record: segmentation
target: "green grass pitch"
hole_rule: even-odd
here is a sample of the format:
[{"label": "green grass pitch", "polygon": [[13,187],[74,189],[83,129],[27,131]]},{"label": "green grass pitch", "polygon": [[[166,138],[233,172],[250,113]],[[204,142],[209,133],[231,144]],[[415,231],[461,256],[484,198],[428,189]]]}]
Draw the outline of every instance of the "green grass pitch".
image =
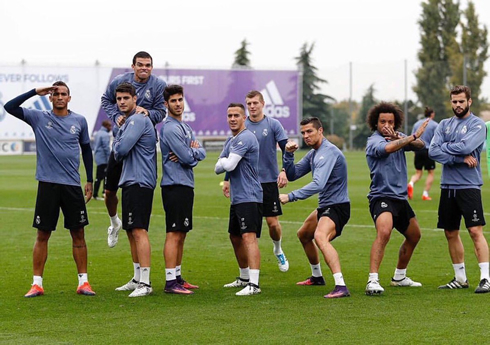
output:
[{"label": "green grass pitch", "polygon": [[[128,242],[122,232],[118,245],[111,249],[106,246],[108,219],[103,201],[90,201],[88,208],[90,224],[86,229],[89,258],[89,280],[97,295],[92,297],[76,295],[77,275],[71,252],[71,238],[60,222],[50,241],[48,260],[44,276],[45,296],[29,299],[23,297],[32,282],[32,249],[36,231],[31,227],[37,184],[35,180],[35,156],[0,156],[0,265],[1,269],[0,308],[0,344],[307,344],[311,343],[356,344],[430,343],[435,344],[485,343],[489,333],[489,309],[490,295],[478,295],[473,292],[479,280],[479,269],[473,251],[473,245],[466,231],[461,232],[466,251],[466,263],[470,289],[443,292],[436,287],[452,279],[453,272],[443,232],[436,229],[440,168],[438,164],[430,201],[420,200],[424,180],[416,185],[412,205],[422,229],[422,239],[408,268],[408,276],[423,283],[423,288],[394,288],[389,286],[402,236],[394,230],[380,270],[380,280],[385,289],[383,296],[367,297],[364,293],[369,267],[369,254],[375,231],[368,209],[369,174],[363,151],[346,153],[349,170],[349,190],[352,206],[351,218],[341,237],[333,242],[340,256],[344,276],[352,297],[328,301],[322,297],[333,288],[333,278],[322,257],[322,268],[328,286],[303,287],[294,284],[310,276],[310,267],[295,234],[303,220],[317,206],[317,197],[285,205],[281,219],[283,234],[283,247],[290,263],[290,270],[285,273],[279,272],[265,224],[260,244],[262,259],[260,279],[262,294],[255,296],[237,297],[234,290],[222,288],[223,284],[231,282],[239,273],[227,232],[229,201],[223,197],[219,186],[222,176],[216,176],[213,170],[218,154],[211,151],[195,170],[196,182],[194,216],[194,230],[187,236],[182,273],[186,280],[201,286],[193,296],[164,295],[164,264],[162,252],[165,234],[163,210],[158,186],[156,190],[149,235],[152,246],[152,265],[151,276],[154,292],[150,297],[130,299],[127,292],[116,292],[114,288],[127,282],[133,276]],[[309,182],[311,176],[289,184],[285,191],[293,190]],[[490,192],[486,183],[482,191],[484,206],[490,205]],[[408,153],[409,176],[413,171],[413,153]],[[482,156],[482,166],[486,167],[486,160]],[[484,167],[484,177],[488,182],[488,176]]]}]

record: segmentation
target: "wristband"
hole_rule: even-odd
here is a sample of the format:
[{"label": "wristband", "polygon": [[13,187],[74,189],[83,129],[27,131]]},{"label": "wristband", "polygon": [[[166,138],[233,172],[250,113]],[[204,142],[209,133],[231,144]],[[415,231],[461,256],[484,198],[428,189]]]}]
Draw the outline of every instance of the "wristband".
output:
[{"label": "wristband", "polygon": [[414,140],[417,140],[418,139],[414,133],[413,136]]}]

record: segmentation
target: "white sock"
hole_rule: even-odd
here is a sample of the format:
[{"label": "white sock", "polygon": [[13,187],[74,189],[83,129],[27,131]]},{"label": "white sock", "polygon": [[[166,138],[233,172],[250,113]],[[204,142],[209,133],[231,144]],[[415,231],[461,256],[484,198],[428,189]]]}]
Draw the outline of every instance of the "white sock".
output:
[{"label": "white sock", "polygon": [[423,192],[423,196],[428,197],[429,196],[428,191],[424,190]]},{"label": "white sock", "polygon": [[110,216],[111,225],[112,227],[116,227],[117,225],[121,223],[121,222],[117,214],[114,216]]},{"label": "white sock", "polygon": [[413,188],[414,184],[411,180],[409,183]]},{"label": "white sock", "polygon": [[379,281],[379,277],[378,273],[369,273],[369,276],[368,281]]},{"label": "white sock", "polygon": [[42,276],[33,276],[33,284],[31,285],[37,285],[41,287],[43,287],[43,280]]},{"label": "white sock", "polygon": [[78,276],[78,286],[80,286],[84,284],[86,282],[88,282],[88,274],[86,273],[79,273]]},{"label": "white sock", "polygon": [[167,283],[169,281],[176,280],[176,268],[171,268],[167,269],[166,267],[165,271],[166,277],[166,279]]},{"label": "white sock", "polygon": [[283,254],[283,251],[281,247],[282,239],[281,239],[277,241],[275,241],[273,240],[274,249],[273,250],[275,255],[278,255]]},{"label": "white sock", "polygon": [[258,269],[251,269],[249,270],[250,278],[250,283],[252,283],[258,286],[259,284],[259,276],[260,270]]},{"label": "white sock", "polygon": [[140,281],[140,264],[138,263],[133,263],[134,268],[134,272],[133,279],[138,282]]},{"label": "white sock", "polygon": [[485,279],[490,280],[489,277],[489,262],[481,262],[483,263],[479,263],[480,271],[480,280]]},{"label": "white sock", "polygon": [[404,279],[406,276],[406,269],[400,269],[396,268],[395,271],[393,279],[398,281]]},{"label": "white sock", "polygon": [[179,266],[176,266],[175,271],[176,278],[178,276],[181,276],[181,265],[177,265]]},{"label": "white sock", "polygon": [[140,270],[140,282],[150,285],[150,267],[141,267]]},{"label": "white sock", "polygon": [[333,276],[335,281],[335,285],[345,286],[346,285],[344,281],[343,276],[341,272],[333,274]]},{"label": "white sock", "polygon": [[319,263],[315,265],[310,264],[312,275],[314,277],[322,277],[322,272],[320,263]]},{"label": "white sock", "polygon": [[467,280],[464,261],[463,263],[453,264],[455,275],[456,280],[461,283],[465,283]]},{"label": "white sock", "polygon": [[249,267],[245,267],[247,268],[240,268],[240,278],[243,280],[249,280],[250,278],[250,272]]}]

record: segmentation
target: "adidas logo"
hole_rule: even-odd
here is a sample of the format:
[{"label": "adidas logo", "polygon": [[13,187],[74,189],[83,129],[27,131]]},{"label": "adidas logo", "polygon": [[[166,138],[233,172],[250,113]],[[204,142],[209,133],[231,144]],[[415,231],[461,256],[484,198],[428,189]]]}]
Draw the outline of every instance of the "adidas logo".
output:
[{"label": "adidas logo", "polygon": [[266,116],[277,118],[288,118],[290,115],[290,111],[289,106],[285,106],[284,102],[274,81],[272,80],[266,84],[266,88],[260,91],[264,97],[265,105],[263,111]]},{"label": "adidas logo", "polygon": [[184,111],[182,115],[182,120],[185,122],[193,122],[196,120],[196,116],[195,113],[191,111],[191,109],[184,96]]}]

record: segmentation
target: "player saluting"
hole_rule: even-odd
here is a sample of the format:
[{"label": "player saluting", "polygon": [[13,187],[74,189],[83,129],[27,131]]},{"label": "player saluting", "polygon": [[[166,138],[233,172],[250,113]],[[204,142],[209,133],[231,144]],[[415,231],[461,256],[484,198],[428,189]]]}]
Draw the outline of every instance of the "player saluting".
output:
[{"label": "player saluting", "polygon": [[[75,113],[68,109],[68,104],[71,99],[69,87],[63,82],[57,81],[50,87],[42,87],[34,89],[15,98],[5,104],[5,108],[8,112],[31,126],[35,134],[37,159],[36,178],[39,182],[33,227],[37,228],[37,236],[33,252],[33,285],[25,297],[33,297],[43,295],[43,274],[48,252],[48,242],[52,233],[56,229],[60,207],[64,215],[64,227],[70,231],[73,247],[73,256],[77,266],[79,285],[76,293],[86,295],[95,295],[88,282],[87,267],[87,249],[84,237],[84,226],[89,225],[85,203],[92,198],[93,160],[86,119],[81,115]],[[47,94],[54,108],[50,111],[44,111],[33,109],[21,108],[20,105],[28,99],[36,95],[43,96]],[[79,165],[81,149],[87,177],[87,182],[85,186],[85,200],[80,185]]]}]

